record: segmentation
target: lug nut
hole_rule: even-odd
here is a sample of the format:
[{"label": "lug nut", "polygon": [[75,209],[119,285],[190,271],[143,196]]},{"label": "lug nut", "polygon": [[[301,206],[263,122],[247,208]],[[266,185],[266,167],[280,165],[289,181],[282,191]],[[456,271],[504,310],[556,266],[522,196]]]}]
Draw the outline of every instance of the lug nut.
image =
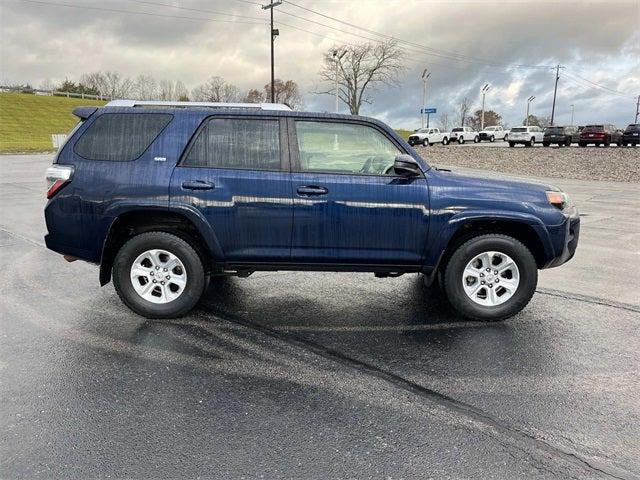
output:
[{"label": "lug nut", "polygon": [[486,271],[489,272],[492,270],[490,268],[486,268]]},{"label": "lug nut", "polygon": [[485,285],[485,281],[481,281],[481,285]]},{"label": "lug nut", "polygon": [[167,268],[163,268],[163,271],[166,272],[169,270]]},{"label": "lug nut", "polygon": [[491,288],[494,286],[491,284],[488,285],[490,289]]},{"label": "lug nut", "polygon": [[158,266],[156,266],[155,269],[158,270],[161,268]]},{"label": "lug nut", "polygon": [[494,274],[496,274],[497,276],[498,272],[497,269],[496,271],[495,269]]},{"label": "lug nut", "polygon": [[161,281],[161,285],[165,285],[165,282],[163,281]]},{"label": "lug nut", "polygon": [[495,279],[495,283],[499,283],[499,279]]},{"label": "lug nut", "polygon": [[170,277],[168,274],[165,278],[167,279],[165,280],[169,280],[170,278]]},{"label": "lug nut", "polygon": [[157,283],[157,280],[155,279],[153,279],[153,283]]},{"label": "lug nut", "polygon": [[484,277],[484,273],[480,273],[480,277]]},{"label": "lug nut", "polygon": [[149,275],[154,276],[154,272],[153,271],[149,273],[151,274]]}]

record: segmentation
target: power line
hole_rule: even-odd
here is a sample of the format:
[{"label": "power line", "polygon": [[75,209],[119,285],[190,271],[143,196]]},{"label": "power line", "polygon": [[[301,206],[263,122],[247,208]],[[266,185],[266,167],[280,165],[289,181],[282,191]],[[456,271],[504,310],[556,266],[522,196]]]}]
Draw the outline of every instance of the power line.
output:
[{"label": "power line", "polygon": [[264,25],[264,22],[252,22],[239,20],[223,19],[217,19],[198,17],[191,17],[145,12],[140,12],[127,10],[115,9],[83,5],[77,5],[62,3],[56,3],[39,0],[21,0],[19,1],[35,4],[61,7],[70,8],[120,13],[149,16],[168,18],[210,22],[233,23],[255,25]]},{"label": "power line", "polygon": [[177,9],[181,10],[213,14],[227,16],[249,19],[263,21],[263,19],[259,17],[253,16],[249,16],[209,10],[204,10],[163,3],[159,3],[141,0],[129,0],[139,4],[154,6],[158,6]]},{"label": "power line", "polygon": [[579,79],[590,84],[594,88],[599,88],[607,91],[611,93],[623,96],[627,96],[635,98],[635,96],[629,93],[625,93],[605,86],[592,81],[577,74],[564,72],[576,79]]}]

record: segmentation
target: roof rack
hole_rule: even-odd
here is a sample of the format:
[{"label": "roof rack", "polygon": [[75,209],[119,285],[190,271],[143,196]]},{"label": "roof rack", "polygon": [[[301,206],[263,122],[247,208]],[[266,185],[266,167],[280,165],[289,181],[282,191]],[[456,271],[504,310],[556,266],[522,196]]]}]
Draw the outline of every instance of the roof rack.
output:
[{"label": "roof rack", "polygon": [[269,103],[234,103],[212,102],[154,101],[124,100],[113,100],[106,104],[107,107],[160,107],[183,108],[207,108],[230,109],[244,109],[289,111],[292,109],[285,104]]}]

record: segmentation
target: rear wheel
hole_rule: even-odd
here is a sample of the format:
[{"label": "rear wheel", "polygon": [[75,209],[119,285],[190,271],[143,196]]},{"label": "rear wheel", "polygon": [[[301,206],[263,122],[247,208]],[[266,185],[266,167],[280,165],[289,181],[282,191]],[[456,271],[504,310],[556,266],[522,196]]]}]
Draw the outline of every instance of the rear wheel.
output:
[{"label": "rear wheel", "polygon": [[147,318],[175,318],[186,314],[197,304],[207,284],[201,258],[190,244],[181,238],[165,232],[148,232],[136,236],[125,243],[117,253],[113,267],[113,280],[116,291],[123,302],[133,311]]},{"label": "rear wheel", "polygon": [[570,147],[572,142],[571,143],[571,138],[567,138],[565,141],[565,146]]},{"label": "rear wheel", "polygon": [[448,145],[449,143],[449,139],[446,137],[444,137],[442,141],[443,146],[444,145]]},{"label": "rear wheel", "polygon": [[609,147],[611,143],[611,138],[609,137],[607,137],[604,142],[604,146],[607,147]]},{"label": "rear wheel", "polygon": [[505,134],[504,138],[503,139],[505,142],[508,141],[508,134]]},{"label": "rear wheel", "polygon": [[429,139],[424,139],[423,144],[423,146],[427,147],[431,145],[430,144],[428,140]]},{"label": "rear wheel", "polygon": [[495,140],[495,136],[492,135],[489,140],[490,142],[494,142]]},{"label": "rear wheel", "polygon": [[464,144],[465,142],[464,137],[459,137],[458,142],[460,144]]},{"label": "rear wheel", "polygon": [[516,145],[515,144],[514,142],[509,142],[509,147],[512,148]]},{"label": "rear wheel", "polygon": [[476,237],[466,242],[455,251],[448,263],[444,275],[444,290],[452,306],[463,315],[472,319],[486,321],[497,321],[513,316],[524,308],[533,296],[537,283],[537,265],[531,252],[519,241],[507,235],[491,234]]},{"label": "rear wheel", "polygon": [[480,140],[479,136],[475,136],[474,139],[474,143],[479,143],[480,141]]},{"label": "rear wheel", "polygon": [[586,143],[582,142],[579,142],[579,147],[586,147]]},{"label": "rear wheel", "polygon": [[548,142],[543,142],[543,147],[549,147],[550,145],[550,143]]}]

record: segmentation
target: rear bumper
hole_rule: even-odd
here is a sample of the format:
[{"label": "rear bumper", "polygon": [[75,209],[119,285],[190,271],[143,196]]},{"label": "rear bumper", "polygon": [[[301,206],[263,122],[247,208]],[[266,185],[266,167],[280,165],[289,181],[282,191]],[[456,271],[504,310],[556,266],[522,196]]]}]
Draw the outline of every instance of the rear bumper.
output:
[{"label": "rear bumper", "polygon": [[630,144],[639,144],[640,142],[640,136],[634,135],[623,135],[622,138],[622,142],[624,142]]},{"label": "rear bumper", "polygon": [[565,222],[557,227],[560,232],[564,232],[564,235],[556,256],[547,263],[543,268],[549,268],[556,267],[565,263],[571,259],[575,254],[579,240],[580,226],[580,218],[577,209],[573,206],[573,211],[566,218]]}]

